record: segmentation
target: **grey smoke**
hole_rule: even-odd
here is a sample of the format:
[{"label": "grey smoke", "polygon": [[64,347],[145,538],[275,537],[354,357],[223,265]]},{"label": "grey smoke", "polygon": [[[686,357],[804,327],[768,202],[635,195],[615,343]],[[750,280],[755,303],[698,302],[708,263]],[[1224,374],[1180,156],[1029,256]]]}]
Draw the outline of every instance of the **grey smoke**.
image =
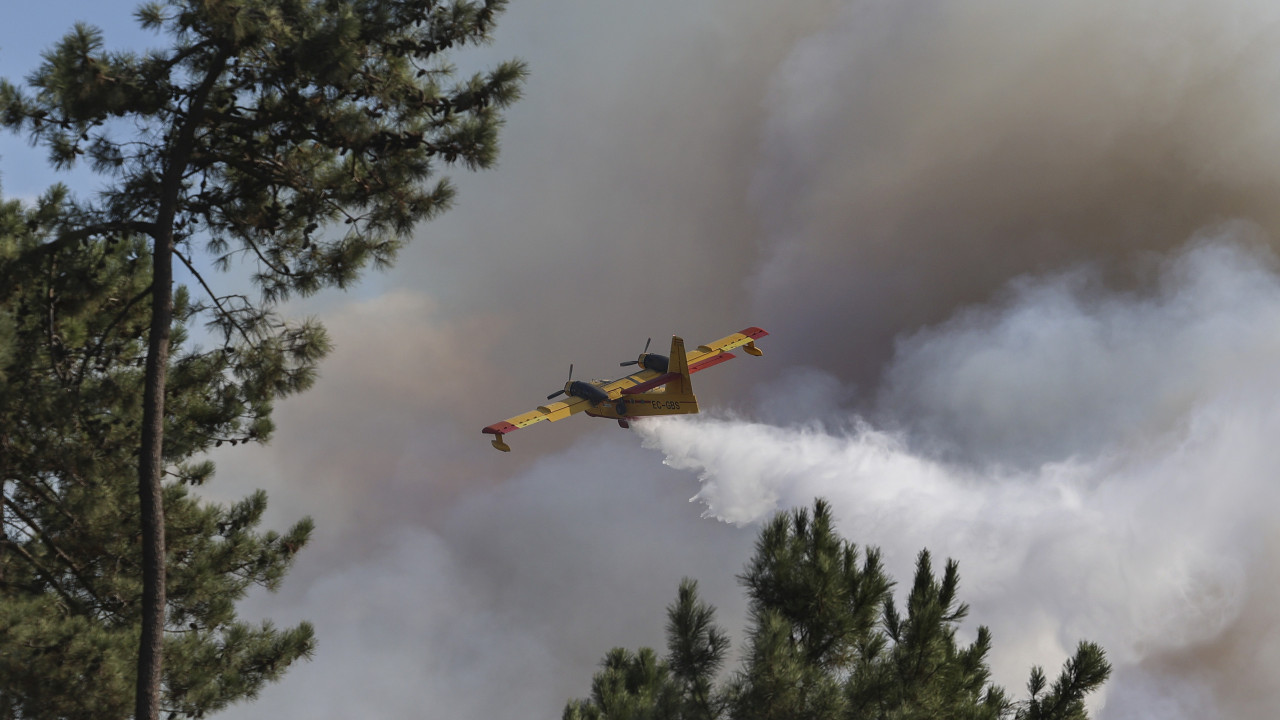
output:
[{"label": "grey smoke", "polygon": [[[735,412],[669,426],[670,441],[698,450],[699,468],[722,469],[745,437],[760,437],[759,451],[789,449],[772,477],[718,475],[721,491],[758,500],[758,511],[808,502],[840,477],[815,460],[829,451],[882,471],[838,507],[851,538],[907,556],[927,542],[960,557],[976,620],[996,625],[1002,677],[1017,685],[1029,664],[1055,665],[1077,635],[1100,634],[1124,662],[1108,690],[1104,717],[1269,717],[1274,657],[1275,526],[1265,516],[1269,469],[1272,263],[1265,249],[1280,236],[1280,126],[1273,121],[1280,81],[1279,6],[1255,0],[1016,3],[1012,0],[855,1],[665,0],[639,4],[550,0],[512,4],[493,47],[465,58],[468,65],[520,54],[534,69],[525,99],[510,114],[498,171],[460,178],[459,206],[423,230],[392,273],[371,277],[351,296],[324,294],[292,311],[319,313],[338,342],[315,390],[281,405],[273,445],[223,450],[212,492],[226,499],[266,486],[275,525],[313,513],[320,533],[279,595],[251,598],[252,614],[318,622],[319,656],[231,716],[338,717],[361,714],[555,715],[566,696],[586,693],[594,663],[611,645],[661,644],[661,613],[681,575],[695,575],[735,631],[742,609],[733,577],[746,559],[753,529],[700,518],[711,491],[607,422],[564,422],[515,433],[510,457],[489,449],[478,428],[526,409],[560,384],[570,361],[583,377],[610,375],[650,337],[702,341],[754,324],[769,329],[764,358],[741,358],[697,378],[705,407]],[[866,511],[891,501],[939,508],[946,499],[960,511],[905,535]],[[1135,641],[1181,617],[1198,633],[1141,650]],[[1140,594],[1115,590],[1123,560],[1152,580]],[[15,188],[14,152],[5,151],[5,188]],[[1062,571],[1099,564],[1092,584]],[[998,545],[1011,553],[1003,563],[978,551]],[[1039,619],[1015,612],[1021,606],[1046,608]],[[1020,546],[1016,530],[1044,530]],[[1075,541],[1082,527],[1104,540]]]},{"label": "grey smoke", "polygon": [[[554,715],[565,696],[585,693],[594,662],[610,645],[660,644],[661,610],[678,575],[697,575],[734,629],[742,616],[733,578],[746,558],[750,530],[699,519],[698,487],[606,423],[560,423],[516,433],[511,457],[491,453],[477,430],[557,387],[569,361],[585,376],[610,374],[649,337],[711,338],[753,323],[771,330],[764,359],[744,358],[699,378],[708,407],[733,407],[745,421],[694,421],[684,433],[724,463],[752,427],[782,439],[782,487],[738,471],[734,493],[777,492],[761,509],[806,503],[841,477],[800,459],[806,444],[859,447],[883,463],[871,490],[838,506],[851,538],[908,557],[926,543],[960,557],[976,620],[997,628],[1000,679],[1017,688],[1030,664],[1056,665],[1074,640],[1086,635],[1110,644],[1121,668],[1108,690],[1104,717],[1265,716],[1268,672],[1239,672],[1245,658],[1271,656],[1265,578],[1274,576],[1265,517],[1249,516],[1269,456],[1232,453],[1266,406],[1235,407],[1231,374],[1266,364],[1266,325],[1223,341],[1175,312],[1190,285],[1160,269],[1179,265],[1270,288],[1267,254],[1250,248],[1277,238],[1277,132],[1269,120],[1280,61],[1271,43],[1276,10],[1263,4],[971,2],[790,4],[785,14],[762,3],[649,4],[640,9],[563,2],[512,10],[498,47],[531,60],[530,97],[511,114],[500,171],[463,179],[459,208],[425,230],[397,268],[350,308],[327,308],[340,346],[316,391],[282,408],[274,458],[306,458],[307,473],[280,459],[267,483],[284,509],[317,513],[328,532],[280,597],[261,601],[268,615],[289,604],[319,621],[322,655],[263,698],[283,714],[301,697],[322,697],[365,658],[393,659],[387,710],[415,704],[488,715],[517,707]],[[895,535],[899,514],[865,515],[886,503],[963,511]],[[380,603],[365,590],[384,577],[407,577],[396,603],[347,618],[336,609]],[[1228,235],[1233,250],[1196,262],[1178,260],[1190,239]],[[1206,304],[1203,324],[1229,330],[1261,309],[1250,316]],[[1054,356],[1055,346],[1116,360],[1100,368]],[[1185,623],[1192,634],[1144,649],[1142,640]],[[1018,327],[1043,334],[1040,354],[1019,352]],[[1180,455],[1172,439],[1192,426],[1208,428]],[[932,481],[895,490],[900,465]],[[1135,594],[1116,579],[1131,571],[1151,582]],[[257,460],[225,467],[224,476],[271,466]],[[1004,371],[974,360],[979,349],[1005,361]],[[842,445],[845,432],[886,445]],[[480,697],[469,678],[504,690]],[[394,382],[374,384],[381,357]],[[1099,564],[1091,583],[1070,574]]]}]

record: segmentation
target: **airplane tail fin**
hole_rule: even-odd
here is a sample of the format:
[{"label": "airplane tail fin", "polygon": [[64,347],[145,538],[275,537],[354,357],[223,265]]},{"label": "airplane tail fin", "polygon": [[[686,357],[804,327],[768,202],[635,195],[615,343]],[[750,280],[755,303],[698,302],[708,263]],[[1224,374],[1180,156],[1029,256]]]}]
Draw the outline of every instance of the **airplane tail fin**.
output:
[{"label": "airplane tail fin", "polygon": [[675,376],[666,385],[666,392],[670,394],[692,395],[692,386],[690,378],[690,372],[683,339],[673,335],[668,366],[668,374]]}]

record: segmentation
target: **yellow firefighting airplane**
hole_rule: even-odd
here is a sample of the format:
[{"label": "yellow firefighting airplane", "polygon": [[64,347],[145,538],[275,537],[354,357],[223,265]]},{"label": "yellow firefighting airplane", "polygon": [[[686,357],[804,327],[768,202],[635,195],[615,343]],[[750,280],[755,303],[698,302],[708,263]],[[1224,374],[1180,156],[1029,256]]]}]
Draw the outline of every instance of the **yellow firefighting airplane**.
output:
[{"label": "yellow firefighting airplane", "polygon": [[584,411],[590,416],[615,419],[623,429],[629,427],[629,420],[634,417],[699,413],[699,408],[689,379],[692,373],[731,359],[734,355],[727,351],[740,347],[749,355],[760,356],[764,353],[755,346],[755,340],[769,333],[757,327],[749,327],[740,332],[698,347],[691,353],[686,353],[683,339],[673,335],[670,356],[648,353],[649,342],[636,360],[619,363],[623,366],[639,365],[640,371],[613,381],[573,381],[571,364],[569,379],[564,388],[548,396],[548,401],[564,394],[568,399],[539,407],[535,410],[485,427],[483,433],[494,435],[491,443],[497,449],[508,453],[511,449],[504,441],[504,434],[545,420],[556,421]]}]

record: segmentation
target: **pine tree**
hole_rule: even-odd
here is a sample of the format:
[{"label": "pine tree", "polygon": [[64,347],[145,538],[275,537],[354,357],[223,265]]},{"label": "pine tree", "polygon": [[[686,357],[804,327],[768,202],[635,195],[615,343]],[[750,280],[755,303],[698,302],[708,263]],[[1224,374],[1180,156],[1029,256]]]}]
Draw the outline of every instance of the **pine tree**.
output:
[{"label": "pine tree", "polygon": [[594,676],[590,699],[570,702],[563,713],[564,720],[601,720],[605,718],[635,720],[707,720],[720,716],[720,704],[713,691],[714,676],[723,663],[729,644],[728,637],[714,624],[714,608],[698,599],[696,581],[685,579],[680,585],[676,601],[667,608],[668,658],[661,661],[651,648],[642,648],[636,654],[622,648],[613,648],[602,661],[602,670]]},{"label": "pine tree", "polygon": [[[772,720],[935,720],[943,717],[970,720],[1087,720],[1083,699],[1107,680],[1111,671],[1101,647],[1083,641],[1048,693],[1042,669],[1032,668],[1028,700],[1014,703],[991,681],[986,659],[991,647],[991,632],[979,626],[975,642],[963,647],[956,642],[956,630],[969,608],[958,601],[959,565],[948,560],[941,578],[935,576],[929,552],[921,551],[904,615],[897,607],[877,549],[862,550],[836,534],[829,504],[819,499],[813,508],[778,514],[761,531],[754,555],[740,578],[751,604],[748,641],[742,669],[716,690],[712,684],[729,642],[713,622],[714,609],[697,600],[694,582],[683,581],[676,603],[668,607],[668,656],[660,660],[646,647],[636,654],[615,647],[595,677],[592,697],[569,702],[564,720],[617,720],[621,718]],[[640,657],[653,672],[636,674],[632,667]]]},{"label": "pine tree", "polygon": [[[204,313],[227,340],[293,353],[307,338],[281,331],[269,305],[294,293],[310,294],[325,286],[346,287],[366,265],[387,266],[414,225],[447,207],[454,191],[446,180],[428,184],[440,164],[482,169],[494,161],[500,109],[516,99],[524,68],[519,62],[502,63],[491,71],[455,81],[446,57],[450,49],[486,41],[506,0],[156,0],[135,13],[141,25],[169,37],[170,47],[141,54],[106,51],[100,31],[79,24],[47,54],[45,62],[28,78],[31,94],[8,82],[0,83],[0,121],[48,147],[53,165],[66,168],[84,157],[111,181],[97,200],[76,206],[48,245],[49,250],[131,234],[147,239],[151,281],[138,468],[143,557],[143,619],[138,658],[137,718],[157,719],[166,604],[164,491],[165,457],[173,452],[165,435],[172,329],[178,308],[172,272],[175,259],[192,271],[208,297],[190,307]],[[205,280],[196,250],[203,244],[223,269],[242,258],[249,260],[264,301],[217,294]]]},{"label": "pine tree", "polygon": [[[55,188],[31,211],[14,202],[0,203],[0,420],[0,718],[126,718],[133,714],[135,661],[142,614],[142,554],[136,474],[150,282],[145,241],[129,236],[102,243],[52,245],[47,241],[69,212],[64,189]],[[212,477],[212,463],[191,459],[216,443],[261,440],[270,434],[269,403],[278,388],[307,377],[326,344],[321,333],[312,333],[301,356],[283,357],[257,347],[187,348],[184,324],[194,312],[181,287],[175,296],[174,352],[170,360],[166,465],[175,481],[165,487],[169,587],[163,710],[196,718],[255,694],[315,647],[309,624],[279,630],[269,622],[253,626],[237,619],[234,605],[252,586],[275,588],[311,533],[311,520],[304,519],[284,533],[257,531],[267,500],[261,491],[228,508],[201,502],[187,491]]]},{"label": "pine tree", "polygon": [[686,578],[680,584],[676,601],[667,608],[668,620],[666,630],[669,665],[678,688],[680,700],[680,717],[692,720],[711,720],[720,714],[720,703],[714,692],[715,676],[723,664],[730,644],[728,636],[714,624],[714,608],[698,599],[696,581]]}]

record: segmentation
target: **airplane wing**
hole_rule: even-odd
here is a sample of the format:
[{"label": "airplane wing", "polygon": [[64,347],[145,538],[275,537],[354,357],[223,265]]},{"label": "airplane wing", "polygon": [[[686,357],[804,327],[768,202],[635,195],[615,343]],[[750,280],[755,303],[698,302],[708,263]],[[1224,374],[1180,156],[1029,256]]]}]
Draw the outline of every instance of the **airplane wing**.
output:
[{"label": "airplane wing", "polygon": [[[764,353],[753,345],[756,339],[768,335],[767,331],[757,327],[750,327],[705,345],[698,346],[694,351],[687,353],[686,358],[689,374],[720,364],[736,357],[730,350],[745,346],[745,352],[758,356]],[[645,392],[666,384],[680,377],[678,372],[669,372],[662,374],[652,371],[646,371],[615,381],[604,387],[610,394],[611,398],[616,397],[613,393],[615,389],[622,394],[635,394]]]},{"label": "airplane wing", "polygon": [[510,450],[503,440],[503,436],[507,433],[545,420],[554,422],[568,417],[591,407],[589,401],[579,397],[572,397],[564,401],[560,401],[539,406],[536,410],[512,417],[485,427],[482,432],[495,436],[491,442],[494,447],[505,452]]},{"label": "airplane wing", "polygon": [[754,341],[759,338],[768,335],[767,331],[757,327],[750,327],[741,331],[717,340],[711,343],[699,346],[687,355],[690,374],[733,357],[727,351],[746,346],[746,352],[753,355],[762,354],[754,345]]},{"label": "airplane wing", "polygon": [[[502,438],[507,433],[543,421],[557,421],[590,408],[591,404],[587,399],[579,397],[571,397],[566,400],[539,406],[536,410],[512,417],[485,427],[482,432],[493,435],[492,443],[494,447],[505,452],[510,450]],[[628,388],[639,385],[661,375],[654,370],[644,370],[610,382],[601,386],[611,400],[617,399]]]}]

